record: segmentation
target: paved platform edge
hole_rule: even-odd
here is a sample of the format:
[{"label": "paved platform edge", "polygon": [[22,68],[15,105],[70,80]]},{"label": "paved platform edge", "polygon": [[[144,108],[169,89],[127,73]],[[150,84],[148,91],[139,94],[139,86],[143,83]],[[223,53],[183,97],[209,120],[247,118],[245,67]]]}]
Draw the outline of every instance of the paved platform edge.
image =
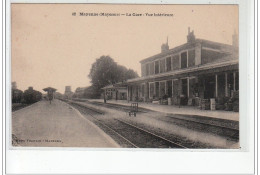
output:
[{"label": "paved platform edge", "polygon": [[[42,100],[39,101],[34,103],[30,105],[15,111],[12,111],[12,108],[11,110],[11,114],[14,114],[23,110],[30,108],[38,103],[40,103]],[[12,107],[12,104],[11,105]]]},{"label": "paved platform edge", "polygon": [[96,129],[97,129],[98,133],[99,133],[107,139],[108,141],[109,142],[115,146],[115,148],[120,148],[120,146],[108,135],[106,133],[93,123],[87,119],[76,109],[72,106],[60,100],[59,101],[72,108],[78,115],[78,116],[86,121],[92,126]]},{"label": "paved platform edge", "polygon": [[[193,116],[191,115],[203,117],[213,118],[227,120],[234,121],[238,121],[238,123],[240,119],[240,115],[238,112],[238,117],[234,119],[229,118],[229,119],[222,118],[214,116],[203,114],[192,114],[188,113],[172,112],[166,112],[164,113],[171,114],[182,115],[186,115]],[[130,103],[113,103],[113,101],[107,101],[108,104],[113,104],[117,105],[130,106],[127,104],[132,104]],[[145,109],[150,110],[157,112],[163,112],[158,110],[152,109],[150,107],[142,106],[138,106]],[[91,100],[87,99],[88,100],[91,102],[91,101],[100,102],[100,101],[93,99],[95,100]],[[211,112],[210,109],[209,112]],[[206,110],[205,112],[207,112]]]}]

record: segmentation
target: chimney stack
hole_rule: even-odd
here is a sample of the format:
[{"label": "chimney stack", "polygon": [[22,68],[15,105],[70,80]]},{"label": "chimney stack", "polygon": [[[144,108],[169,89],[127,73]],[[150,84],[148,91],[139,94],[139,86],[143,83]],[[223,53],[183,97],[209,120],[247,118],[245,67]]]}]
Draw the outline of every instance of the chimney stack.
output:
[{"label": "chimney stack", "polygon": [[161,53],[166,51],[169,50],[168,39],[168,35],[167,38],[167,42],[166,43],[161,45]]},{"label": "chimney stack", "polygon": [[187,39],[187,43],[190,43],[195,42],[195,38],[194,31],[193,29],[191,33],[190,31],[190,27],[188,27],[188,32]]}]

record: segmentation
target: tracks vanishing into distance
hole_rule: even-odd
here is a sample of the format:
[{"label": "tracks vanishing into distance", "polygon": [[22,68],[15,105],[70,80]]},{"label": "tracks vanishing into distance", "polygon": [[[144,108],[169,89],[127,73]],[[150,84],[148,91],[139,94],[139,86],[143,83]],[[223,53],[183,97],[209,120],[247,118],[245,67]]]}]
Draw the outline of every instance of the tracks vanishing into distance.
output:
[{"label": "tracks vanishing into distance", "polygon": [[[91,102],[87,100],[80,100],[78,101],[89,103],[94,105],[101,106],[109,108],[114,109],[121,111],[128,111],[130,110],[130,106],[127,106],[119,104],[104,103],[100,102],[92,101]],[[150,112],[151,112],[151,110],[140,107],[139,106],[139,111],[137,111],[143,113]]]},{"label": "tracks vanishing into distance", "polygon": [[102,117],[103,113],[86,105],[82,105],[77,103],[72,102],[68,102],[70,105],[77,109],[83,114],[87,116],[89,116],[88,119],[95,123],[98,126],[102,129],[123,147],[142,148],[187,148],[187,147],[163,137],[156,134],[152,132],[129,123],[120,119],[111,118],[109,119]]},{"label": "tracks vanishing into distance", "polygon": [[[168,115],[158,118],[162,121],[171,123],[188,128],[194,130],[209,133],[211,133],[215,135],[224,137],[228,139],[236,142],[239,141],[239,123],[238,121],[234,121],[222,119],[213,118],[201,116],[192,115],[186,116],[188,115],[172,114],[166,114]],[[105,103],[107,104],[105,104],[100,102],[86,102],[96,105],[102,106],[119,110],[123,111],[127,111],[131,108],[130,107],[122,105]],[[141,108],[140,111],[143,112],[147,112],[152,111],[147,109]]]}]

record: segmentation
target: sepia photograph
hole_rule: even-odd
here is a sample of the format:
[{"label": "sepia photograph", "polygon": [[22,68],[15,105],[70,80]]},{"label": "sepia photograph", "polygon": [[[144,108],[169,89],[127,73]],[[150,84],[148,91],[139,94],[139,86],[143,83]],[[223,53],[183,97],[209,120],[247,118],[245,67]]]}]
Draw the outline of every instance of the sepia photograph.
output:
[{"label": "sepia photograph", "polygon": [[183,149],[240,149],[240,116],[239,89],[240,85],[239,76],[239,6],[233,4],[217,5],[129,4],[44,4],[12,3],[10,7],[11,41],[11,89],[10,144],[13,149],[24,147],[40,147],[105,148],[150,148],[178,150]]}]

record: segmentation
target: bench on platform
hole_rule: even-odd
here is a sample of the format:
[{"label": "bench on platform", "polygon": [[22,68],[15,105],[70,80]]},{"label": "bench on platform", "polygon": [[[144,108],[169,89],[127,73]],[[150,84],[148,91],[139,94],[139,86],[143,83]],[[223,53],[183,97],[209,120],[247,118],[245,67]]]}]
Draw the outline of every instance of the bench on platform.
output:
[{"label": "bench on platform", "polygon": [[128,113],[129,117],[130,116],[134,115],[136,118],[136,114],[138,111],[138,103],[131,103],[131,108],[129,112]]}]

